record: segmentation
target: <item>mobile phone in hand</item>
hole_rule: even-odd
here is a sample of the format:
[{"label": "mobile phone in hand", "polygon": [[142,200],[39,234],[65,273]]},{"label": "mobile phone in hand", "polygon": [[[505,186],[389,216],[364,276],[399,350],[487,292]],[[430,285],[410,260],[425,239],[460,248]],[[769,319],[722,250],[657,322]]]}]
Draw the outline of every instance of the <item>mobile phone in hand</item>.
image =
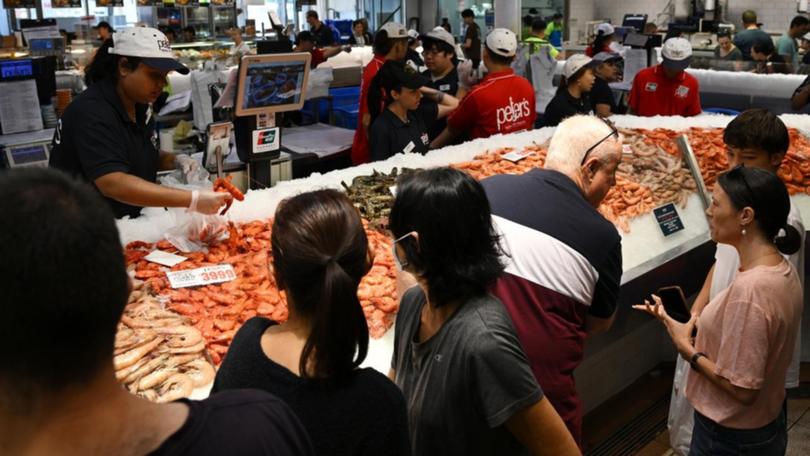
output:
[{"label": "mobile phone in hand", "polygon": [[679,286],[661,287],[657,292],[657,295],[661,298],[664,308],[669,316],[679,322],[684,323],[689,322],[691,315],[687,306],[685,296],[682,290]]}]

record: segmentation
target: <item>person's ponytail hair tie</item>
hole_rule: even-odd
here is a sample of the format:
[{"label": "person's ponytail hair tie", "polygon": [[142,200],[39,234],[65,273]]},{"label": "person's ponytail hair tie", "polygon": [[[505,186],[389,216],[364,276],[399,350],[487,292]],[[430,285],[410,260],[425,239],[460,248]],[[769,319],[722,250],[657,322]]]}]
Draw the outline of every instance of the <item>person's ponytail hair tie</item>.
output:
[{"label": "person's ponytail hair tie", "polygon": [[791,255],[799,251],[801,247],[801,236],[797,229],[791,225],[786,223],[774,239],[773,242],[781,253],[787,255]]}]

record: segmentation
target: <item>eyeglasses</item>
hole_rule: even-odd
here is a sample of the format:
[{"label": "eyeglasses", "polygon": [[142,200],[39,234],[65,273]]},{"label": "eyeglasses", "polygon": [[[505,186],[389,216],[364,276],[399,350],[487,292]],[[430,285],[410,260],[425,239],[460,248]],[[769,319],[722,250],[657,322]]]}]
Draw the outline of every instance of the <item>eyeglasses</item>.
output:
[{"label": "eyeglasses", "polygon": [[619,133],[613,122],[606,118],[599,117],[611,130],[611,132],[588,149],[586,151],[583,157],[581,162],[581,166],[583,166],[592,151],[594,150],[604,142],[614,135],[617,140],[619,137]]}]

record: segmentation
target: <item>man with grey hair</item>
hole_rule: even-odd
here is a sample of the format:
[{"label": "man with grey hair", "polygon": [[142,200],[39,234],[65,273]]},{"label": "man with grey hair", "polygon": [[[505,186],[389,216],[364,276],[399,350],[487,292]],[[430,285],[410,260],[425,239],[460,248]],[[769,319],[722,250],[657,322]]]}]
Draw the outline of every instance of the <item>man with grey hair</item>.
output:
[{"label": "man with grey hair", "polygon": [[491,291],[504,303],[510,314],[537,381],[577,441],[581,442],[581,407],[574,382],[573,371],[582,362],[585,340],[588,336],[609,330],[614,318],[622,271],[621,239],[615,227],[598,212],[597,208],[615,182],[615,173],[621,160],[622,140],[616,128],[608,121],[596,117],[577,115],[560,123],[551,141],[544,169],[534,169],[522,175],[497,175],[482,181],[491,205],[494,223],[502,237],[502,245],[509,256],[505,258],[506,270]]}]

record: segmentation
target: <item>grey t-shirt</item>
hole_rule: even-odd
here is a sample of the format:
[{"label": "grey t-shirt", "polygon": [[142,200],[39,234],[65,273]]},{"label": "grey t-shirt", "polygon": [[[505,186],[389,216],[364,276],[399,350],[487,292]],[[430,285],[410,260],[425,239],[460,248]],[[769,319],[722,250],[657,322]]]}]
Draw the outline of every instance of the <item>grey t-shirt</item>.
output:
[{"label": "grey t-shirt", "polygon": [[508,314],[502,304],[491,295],[465,302],[432,338],[421,343],[414,342],[418,332],[421,310],[426,301],[423,291],[417,285],[403,295],[397,319],[392,367],[396,372],[395,382],[403,391],[406,400],[413,455],[519,455],[527,452],[504,425],[514,415],[539,401],[542,393],[531,371]]}]

